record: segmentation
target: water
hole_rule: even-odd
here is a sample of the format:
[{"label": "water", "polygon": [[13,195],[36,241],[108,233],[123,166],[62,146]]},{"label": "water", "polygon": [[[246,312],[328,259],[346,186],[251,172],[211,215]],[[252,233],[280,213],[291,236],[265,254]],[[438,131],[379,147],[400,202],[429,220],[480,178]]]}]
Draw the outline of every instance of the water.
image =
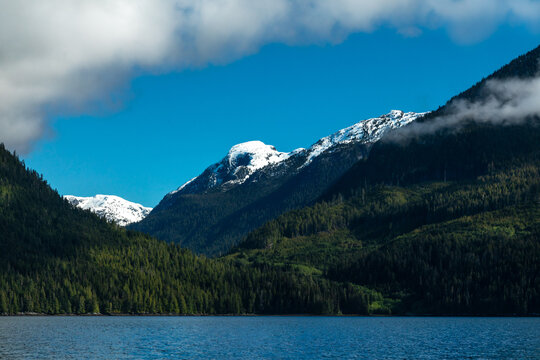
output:
[{"label": "water", "polygon": [[271,358],[299,358],[304,359],[327,358],[376,359],[540,359],[540,318],[434,318],[368,317],[0,317],[0,359],[48,358],[55,359],[111,359],[124,358],[147,359],[178,358],[227,358],[248,359]]}]

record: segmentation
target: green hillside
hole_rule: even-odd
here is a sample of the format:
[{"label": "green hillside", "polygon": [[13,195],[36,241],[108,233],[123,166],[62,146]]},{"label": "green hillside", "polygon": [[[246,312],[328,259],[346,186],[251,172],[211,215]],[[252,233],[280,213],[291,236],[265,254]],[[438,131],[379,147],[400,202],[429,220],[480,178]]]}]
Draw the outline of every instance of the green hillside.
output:
[{"label": "green hillside", "polygon": [[524,314],[540,312],[540,280],[537,276],[540,257],[540,160],[502,171],[496,171],[467,182],[430,182],[403,187],[379,185],[347,197],[337,196],[334,200],[283,215],[248,236],[246,240],[230,257],[244,259],[255,264],[274,264],[303,268],[306,273],[318,274],[324,278],[369,287],[383,294],[392,305],[379,311],[395,313],[462,314],[494,314],[515,313]]},{"label": "green hillside", "polygon": [[27,169],[17,158],[0,146],[0,314],[8,314],[33,312],[53,314],[64,313],[170,313],[193,314],[258,313],[335,313],[347,308],[354,313],[367,313],[371,304],[381,300],[380,294],[357,286],[341,284],[293,269],[265,265],[251,266],[225,260],[213,260],[196,256],[189,251],[106,222],[91,213],[73,208],[48,186],[36,172]]},{"label": "green hillside", "polygon": [[[306,273],[317,274],[323,278],[368,287],[382,293],[386,300],[379,312],[396,313],[450,314],[540,314],[540,267],[540,119],[532,116],[512,124],[498,125],[468,121],[456,129],[441,128],[429,134],[411,137],[406,128],[395,131],[391,138],[401,141],[382,141],[374,145],[368,157],[360,161],[330,187],[315,205],[280,216],[249,235],[229,256],[255,264],[267,264],[302,268]],[[514,61],[488,78],[527,77],[537,73],[540,47]],[[455,98],[475,100],[488,95],[483,87],[485,80]],[[427,125],[440,120],[438,115],[449,114],[452,108],[447,106],[421,120]]]}]

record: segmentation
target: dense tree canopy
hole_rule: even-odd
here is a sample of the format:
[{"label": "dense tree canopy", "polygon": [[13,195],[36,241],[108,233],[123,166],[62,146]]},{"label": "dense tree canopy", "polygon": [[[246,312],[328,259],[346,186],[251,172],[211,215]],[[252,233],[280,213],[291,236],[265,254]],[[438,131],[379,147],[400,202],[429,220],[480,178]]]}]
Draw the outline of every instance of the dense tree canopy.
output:
[{"label": "dense tree canopy", "polygon": [[222,259],[214,260],[196,256],[189,251],[136,232],[126,230],[104,220],[89,212],[74,208],[47,185],[35,171],[26,169],[21,161],[0,146],[0,301],[0,313],[36,312],[53,314],[62,313],[164,313],[187,314],[272,313],[336,313],[344,311],[355,313],[368,313],[370,305],[383,299],[379,293],[351,284],[342,284],[291,268],[278,267],[267,264],[252,266],[240,261]]}]

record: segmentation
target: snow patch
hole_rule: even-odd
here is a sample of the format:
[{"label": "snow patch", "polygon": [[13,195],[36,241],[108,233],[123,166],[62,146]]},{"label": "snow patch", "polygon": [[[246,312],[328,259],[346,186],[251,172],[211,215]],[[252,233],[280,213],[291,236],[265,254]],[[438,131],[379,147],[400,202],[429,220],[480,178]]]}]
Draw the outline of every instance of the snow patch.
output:
[{"label": "snow patch", "polygon": [[376,118],[372,118],[364,120],[321,139],[308,149],[308,158],[302,167],[307,166],[312,160],[331,148],[335,147],[336,145],[354,142],[373,143],[381,139],[386,131],[399,128],[408,124],[427,113],[417,113],[411,112],[405,113],[399,110],[392,110],[391,112]]},{"label": "snow patch", "polygon": [[172,195],[182,190],[183,189],[197,178],[198,177],[194,177],[186,182],[175,190],[168,193],[168,195]]},{"label": "snow patch", "polygon": [[65,195],[64,199],[68,200],[72,205],[85,210],[89,210],[106,219],[109,221],[113,221],[122,226],[126,226],[129,224],[140,221],[144,218],[151,212],[152,208],[142,206],[142,205],[128,201],[120,197],[112,195],[103,195],[99,194],[93,197],[81,197],[70,195]]},{"label": "snow patch", "polygon": [[[285,160],[290,156],[290,154],[277,151],[275,147],[271,145],[267,145],[260,141],[250,141],[235,145],[230,150],[222,163],[214,170],[217,174],[225,165],[228,169],[232,169],[232,174],[238,178],[230,181],[234,183],[242,183],[249,178],[250,175],[257,170],[272,164],[276,164]],[[222,164],[225,160],[226,164]]]}]

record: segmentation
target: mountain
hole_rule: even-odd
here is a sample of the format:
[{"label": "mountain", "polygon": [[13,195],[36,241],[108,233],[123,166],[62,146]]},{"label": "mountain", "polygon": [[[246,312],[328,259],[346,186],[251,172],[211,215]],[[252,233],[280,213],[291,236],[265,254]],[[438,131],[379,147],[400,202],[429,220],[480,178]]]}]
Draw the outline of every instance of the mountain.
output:
[{"label": "mountain", "polygon": [[[486,173],[498,163],[502,166],[515,163],[524,156],[535,154],[538,148],[538,112],[531,111],[530,115],[493,122],[483,118],[479,121],[469,118],[462,119],[459,124],[446,125],[445,119],[453,118],[459,108],[453,105],[463,102],[482,105],[489,104],[502,94],[494,93],[489,83],[493,81],[503,82],[508,80],[510,86],[517,80],[521,81],[522,85],[539,79],[540,47],[537,48],[519,57],[465,91],[449,100],[445,105],[417,120],[414,125],[426,129],[434,129],[424,134],[417,135],[406,127],[389,135],[392,141],[379,141],[372,149],[368,158],[358,162],[343,176],[327,190],[324,198],[328,199],[347,189],[357,189],[359,183],[366,184],[382,183],[399,185],[424,181],[457,180],[472,179]],[[501,102],[507,104],[518,103],[515,91],[508,91]]]},{"label": "mountain", "polygon": [[[361,159],[330,186],[314,205],[288,212],[270,221],[247,236],[245,241],[236,247],[228,257],[246,263],[297,266],[330,280],[350,283],[376,290],[387,300],[378,311],[389,313],[488,315],[493,314],[540,314],[540,118],[534,112],[496,122],[476,119],[474,112],[459,123],[445,121],[449,118],[458,118],[456,102],[467,101],[483,104],[497,96],[488,85],[491,80],[504,81],[533,80],[539,72],[540,47],[515,60],[468,90],[450,100],[446,105],[418,120],[412,126],[431,131],[412,131],[407,127],[398,128],[372,147],[368,157]],[[513,91],[506,99],[509,103],[519,103]]]},{"label": "mountain", "polygon": [[395,109],[389,113],[377,118],[367,119],[319,140],[308,149],[299,148],[289,153],[279,152],[273,146],[264,144],[260,141],[252,141],[235,145],[221,161],[208,167],[202,174],[190,180],[168,195],[194,194],[203,193],[215,188],[223,192],[227,191],[234,187],[250,181],[256,183],[263,173],[271,177],[282,177],[288,172],[298,172],[308,166],[322,154],[330,154],[341,146],[349,144],[372,144],[380,140],[385,132],[408,124],[425,114],[407,113]]},{"label": "mountain", "polygon": [[272,266],[255,266],[225,259],[210,259],[196,256],[189,251],[136,232],[127,230],[92,213],[73,206],[48,185],[38,173],[25,167],[24,163],[0,145],[0,314],[36,313],[57,314],[116,313],[149,314],[229,314],[252,313],[270,314],[297,313],[337,313],[342,308],[354,313],[368,314],[372,305],[383,300],[379,293],[356,286],[349,286],[320,278],[293,268],[289,269]]},{"label": "mountain", "polygon": [[85,210],[89,210],[101,217],[116,223],[121,226],[125,226],[131,223],[140,221],[148,215],[152,209],[126,200],[120,197],[112,195],[102,195],[98,194],[93,197],[79,197],[71,195],[65,195],[64,198],[72,205]]},{"label": "mountain", "polygon": [[289,153],[279,152],[272,146],[256,141],[235,145],[221,161],[210,166],[201,174],[167,195],[146,218],[130,227],[150,234],[160,239],[179,244],[196,252],[212,255],[222,254],[241,241],[246,234],[262,224],[286,211],[304,206],[313,202],[341,175],[360,159],[364,158],[373,144],[380,140],[387,131],[404,126],[423,116],[423,113],[406,113],[396,110],[376,118],[367,119],[319,140],[308,149],[299,148]]}]

